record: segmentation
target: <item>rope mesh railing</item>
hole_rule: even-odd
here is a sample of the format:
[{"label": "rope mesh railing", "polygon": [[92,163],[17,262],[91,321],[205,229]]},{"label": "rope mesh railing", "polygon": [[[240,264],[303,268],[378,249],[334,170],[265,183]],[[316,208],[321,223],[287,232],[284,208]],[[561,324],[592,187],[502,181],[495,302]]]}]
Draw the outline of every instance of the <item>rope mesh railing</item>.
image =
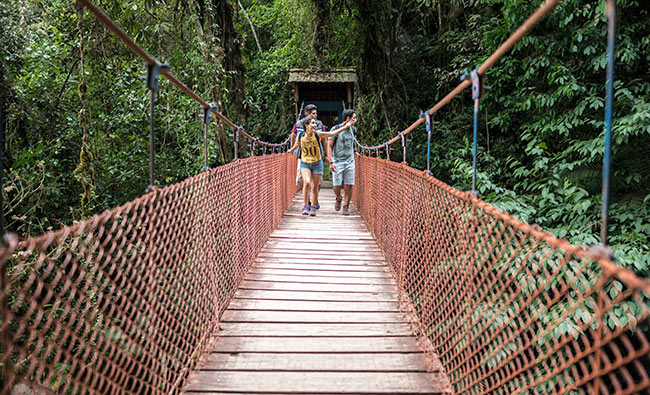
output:
[{"label": "rope mesh railing", "polygon": [[358,184],[354,197],[357,207],[384,253],[396,277],[404,309],[412,313],[432,365],[440,361],[455,392],[478,394],[545,393],[630,394],[650,391],[650,281],[638,278],[630,271],[614,265],[607,254],[598,249],[584,250],[516,219],[479,200],[470,193],[458,191],[424,172],[387,160],[356,155]]},{"label": "rope mesh railing", "polygon": [[3,311],[0,328],[3,338],[0,357],[2,364],[1,393],[15,393],[25,386],[41,391],[64,393],[177,393],[208,343],[217,335],[218,318],[237,289],[240,282],[296,192],[295,179],[296,157],[287,153],[244,159],[207,171],[174,185],[153,191],[125,205],[52,233],[22,241],[11,237],[8,248],[0,249],[1,266],[4,274],[0,291]]}]

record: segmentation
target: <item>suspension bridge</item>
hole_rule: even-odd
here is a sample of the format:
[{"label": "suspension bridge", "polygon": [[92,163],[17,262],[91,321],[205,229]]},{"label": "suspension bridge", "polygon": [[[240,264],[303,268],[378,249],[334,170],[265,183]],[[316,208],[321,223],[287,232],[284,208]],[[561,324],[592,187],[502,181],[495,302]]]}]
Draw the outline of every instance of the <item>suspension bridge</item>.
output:
[{"label": "suspension bridge", "polygon": [[[575,246],[481,201],[474,191],[464,193],[445,184],[430,173],[407,166],[390,160],[391,145],[400,142],[405,151],[406,136],[424,122],[430,138],[431,116],[471,85],[474,104],[474,170],[476,166],[477,115],[485,73],[559,3],[547,0],[501,47],[451,92],[398,135],[383,144],[368,147],[357,141],[356,178],[352,215],[346,218],[333,211],[333,194],[324,188],[321,210],[316,218],[299,216],[295,181],[296,157],[286,152],[288,142],[261,142],[179,81],[168,67],[146,53],[97,7],[85,0],[78,1],[143,59],[148,68],[147,85],[151,92],[151,187],[140,198],[71,226],[23,241],[9,233],[0,249],[1,365],[1,394],[22,393],[464,393],[551,393],[628,394],[650,392],[650,282],[615,264],[606,246],[610,144],[613,98],[614,1],[608,0],[609,38],[602,245],[591,248]],[[207,143],[211,113],[232,128],[235,153],[242,138],[249,142],[251,156],[217,168],[209,168],[206,143],[204,172],[165,188],[154,187],[154,102],[160,73],[198,102],[205,111],[204,139]]]}]

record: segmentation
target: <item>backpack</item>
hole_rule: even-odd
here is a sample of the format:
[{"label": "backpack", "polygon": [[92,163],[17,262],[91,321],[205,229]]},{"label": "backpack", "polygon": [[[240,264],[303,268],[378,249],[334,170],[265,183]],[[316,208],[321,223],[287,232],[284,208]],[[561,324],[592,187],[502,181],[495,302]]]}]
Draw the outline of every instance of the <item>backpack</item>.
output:
[{"label": "backpack", "polygon": [[[323,158],[322,147],[320,137],[318,132],[314,132],[316,139],[318,143],[319,149],[321,156],[321,161]],[[296,151],[296,156],[297,154],[298,159],[301,159],[301,147],[299,143],[299,146]],[[297,138],[299,142],[304,132],[304,130],[300,130]]]}]

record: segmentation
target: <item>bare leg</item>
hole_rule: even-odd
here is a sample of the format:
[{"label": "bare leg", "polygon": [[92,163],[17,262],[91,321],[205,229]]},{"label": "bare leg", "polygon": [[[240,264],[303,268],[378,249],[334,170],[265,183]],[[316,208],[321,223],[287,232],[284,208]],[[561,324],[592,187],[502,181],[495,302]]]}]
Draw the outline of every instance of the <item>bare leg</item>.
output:
[{"label": "bare leg", "polygon": [[337,200],[341,200],[341,186],[333,186],[333,190],[335,194]]},{"label": "bare leg", "polygon": [[313,174],[311,175],[312,187],[312,201],[314,205],[318,202],[318,197],[320,181],[322,176],[321,174]]},{"label": "bare leg", "polygon": [[352,195],[352,185],[345,184],[344,187],[345,194],[344,203],[345,206],[348,206],[350,202]]},{"label": "bare leg", "polygon": [[309,194],[311,187],[312,182],[312,178],[311,171],[308,169],[301,169],[301,173],[303,180],[303,192],[302,190],[304,205],[309,205]]}]

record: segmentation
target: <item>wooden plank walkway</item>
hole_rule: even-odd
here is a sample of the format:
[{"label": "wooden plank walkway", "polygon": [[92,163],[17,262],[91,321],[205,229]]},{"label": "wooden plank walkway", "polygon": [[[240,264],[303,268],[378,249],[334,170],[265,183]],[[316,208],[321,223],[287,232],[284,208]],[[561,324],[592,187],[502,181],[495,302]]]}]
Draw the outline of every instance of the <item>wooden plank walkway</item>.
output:
[{"label": "wooden plank walkway", "polygon": [[271,236],[222,318],[219,339],[190,377],[185,389],[187,393],[326,394],[340,393],[389,394],[445,394],[434,381],[435,373],[426,372],[424,356],[398,307],[396,285],[379,249],[354,207],[348,217],[334,211],[334,195],[331,189],[322,188],[321,207],[316,217],[301,216],[302,198],[297,195],[279,227]]}]

